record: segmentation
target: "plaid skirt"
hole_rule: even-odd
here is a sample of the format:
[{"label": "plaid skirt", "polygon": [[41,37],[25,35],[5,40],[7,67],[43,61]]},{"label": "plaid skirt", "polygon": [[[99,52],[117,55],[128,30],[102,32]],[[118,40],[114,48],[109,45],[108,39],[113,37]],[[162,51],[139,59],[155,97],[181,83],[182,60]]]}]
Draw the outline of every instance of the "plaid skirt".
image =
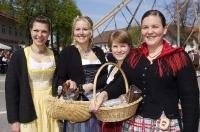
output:
[{"label": "plaid skirt", "polygon": [[178,119],[170,119],[170,123],[168,128],[166,129],[168,130],[164,130],[164,131],[159,128],[160,119],[156,119],[156,120],[148,118],[144,118],[140,116],[135,116],[137,117],[131,118],[123,123],[122,128],[122,132],[181,132],[179,125]]}]

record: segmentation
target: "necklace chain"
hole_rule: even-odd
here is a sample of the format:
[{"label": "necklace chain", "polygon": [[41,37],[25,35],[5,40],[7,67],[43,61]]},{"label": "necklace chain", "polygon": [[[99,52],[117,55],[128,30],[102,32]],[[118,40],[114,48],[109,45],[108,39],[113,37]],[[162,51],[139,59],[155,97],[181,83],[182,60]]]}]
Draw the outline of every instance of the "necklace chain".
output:
[{"label": "necklace chain", "polygon": [[83,56],[87,57],[89,54],[90,50],[85,50],[87,51],[83,51]]},{"label": "necklace chain", "polygon": [[75,44],[75,46],[78,50],[81,56],[85,57],[86,59],[89,55],[91,50],[90,46],[87,47],[85,51],[83,48],[82,48],[77,44]]},{"label": "necklace chain", "polygon": [[162,50],[162,48],[159,48],[158,53],[157,53],[153,55],[148,54],[150,55],[148,55],[150,59],[151,57],[152,59],[155,58],[161,54]]},{"label": "necklace chain", "polygon": [[151,58],[155,58],[160,55],[161,51],[158,52],[158,53],[152,56],[149,54],[148,56]]},{"label": "necklace chain", "polygon": [[82,49],[78,46],[76,46],[78,49],[80,53],[83,57],[88,57],[91,50],[92,49],[88,48],[85,50]]}]

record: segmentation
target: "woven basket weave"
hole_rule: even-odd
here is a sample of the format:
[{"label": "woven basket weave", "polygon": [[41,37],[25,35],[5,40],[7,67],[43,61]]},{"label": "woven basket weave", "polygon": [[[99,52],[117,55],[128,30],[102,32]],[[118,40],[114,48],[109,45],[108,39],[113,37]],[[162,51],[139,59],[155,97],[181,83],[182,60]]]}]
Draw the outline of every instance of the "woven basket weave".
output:
[{"label": "woven basket weave", "polygon": [[55,97],[49,97],[47,100],[47,112],[52,118],[62,120],[67,120],[73,122],[82,122],[88,120],[91,116],[90,112],[89,111],[89,101],[77,101],[69,100],[59,99]]},{"label": "woven basket weave", "polygon": [[[116,122],[124,120],[129,118],[135,114],[137,108],[139,103],[142,99],[142,97],[141,97],[135,101],[131,103],[125,104],[121,104],[116,106],[108,107],[100,107],[98,111],[95,114],[98,120],[105,122]],[[117,67],[121,73],[124,79],[125,83],[126,93],[127,93],[129,88],[128,87],[128,82],[124,72],[122,70],[119,66],[114,63],[108,62],[110,63],[106,63],[99,68],[96,74],[94,79],[94,83],[93,96],[94,100],[96,100],[96,87],[97,79],[100,73],[105,66],[109,65],[113,65]]]}]

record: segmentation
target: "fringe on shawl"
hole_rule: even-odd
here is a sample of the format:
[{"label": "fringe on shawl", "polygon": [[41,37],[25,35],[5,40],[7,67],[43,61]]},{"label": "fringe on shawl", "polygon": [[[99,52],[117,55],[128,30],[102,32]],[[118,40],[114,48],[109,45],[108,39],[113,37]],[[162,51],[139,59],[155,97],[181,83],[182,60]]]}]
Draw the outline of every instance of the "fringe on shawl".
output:
[{"label": "fringe on shawl", "polygon": [[[174,75],[184,67],[188,64],[188,62],[186,56],[184,52],[181,51],[177,53],[173,53],[172,55],[164,56],[163,58],[159,58],[157,61],[158,69],[160,77],[163,77],[164,76],[166,72],[170,72],[167,70],[171,70],[173,74]],[[167,66],[165,65],[166,64],[167,64]],[[170,68],[165,68],[168,67]],[[165,64],[164,63],[165,62]]]},{"label": "fringe on shawl", "polygon": [[[163,52],[157,59],[158,70],[160,77],[163,77],[167,72],[172,71],[173,75],[174,75],[180,70],[187,65],[188,61],[184,51],[184,49],[180,48],[173,48],[165,41],[163,41],[164,47]],[[128,61],[132,68],[134,69],[138,63],[142,55],[148,56],[147,55],[147,47],[143,45],[143,48],[139,48],[131,49],[128,57]],[[166,65],[167,63],[167,67]]]}]

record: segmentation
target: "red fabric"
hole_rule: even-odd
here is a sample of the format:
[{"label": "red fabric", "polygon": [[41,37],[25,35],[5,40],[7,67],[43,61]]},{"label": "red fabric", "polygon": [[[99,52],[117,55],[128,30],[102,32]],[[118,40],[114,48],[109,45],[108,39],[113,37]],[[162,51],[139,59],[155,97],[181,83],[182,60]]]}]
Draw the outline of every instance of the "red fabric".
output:
[{"label": "red fabric", "polygon": [[[185,66],[187,62],[186,59],[186,57],[183,51],[185,50],[182,48],[175,48],[170,45],[170,43],[165,40],[163,40],[163,48],[160,55],[154,60],[158,60],[157,62],[159,74],[162,77],[164,75],[165,71],[165,64],[162,63],[164,62],[169,66],[173,73],[174,74],[179,70]],[[147,57],[149,53],[148,52],[148,48],[146,43],[142,43],[140,48],[139,48],[137,53],[139,53],[137,56],[136,53],[129,55],[131,56],[129,60],[131,64],[132,67],[134,68],[140,58],[142,54],[146,56]]]},{"label": "red fabric", "polygon": [[106,122],[103,122],[101,128],[101,132],[121,132],[122,126],[122,122],[108,122],[110,123]]},{"label": "red fabric", "polygon": [[132,50],[131,48],[128,56],[128,61],[129,61],[131,66],[132,66],[134,69],[137,64],[141,56],[140,50],[136,48],[132,48]]},{"label": "red fabric", "polygon": [[[163,48],[161,53],[157,58],[157,59],[160,58],[165,57],[163,56],[171,55],[171,54],[180,52],[184,50],[183,48],[175,48],[170,45],[170,43],[165,40],[163,40]],[[146,43],[142,43],[140,48],[139,48],[142,53],[147,57],[148,55],[148,51],[147,44]]]}]

